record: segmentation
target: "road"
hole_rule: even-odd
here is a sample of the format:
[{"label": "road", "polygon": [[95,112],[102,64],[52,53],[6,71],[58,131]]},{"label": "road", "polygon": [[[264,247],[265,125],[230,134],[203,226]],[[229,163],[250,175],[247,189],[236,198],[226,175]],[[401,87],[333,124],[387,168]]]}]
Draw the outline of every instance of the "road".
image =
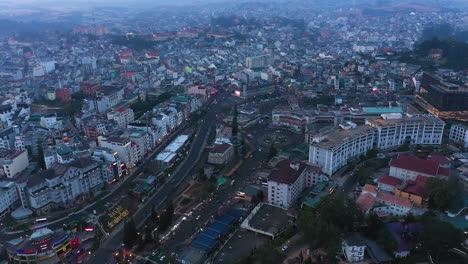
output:
[{"label": "road", "polygon": [[[229,98],[227,94],[223,93],[215,97],[219,103],[208,106],[206,115],[204,119],[202,119],[199,129],[191,145],[191,149],[183,162],[179,166],[166,183],[162,185],[155,195],[148,199],[148,202],[135,212],[133,218],[137,226],[141,226],[150,214],[152,206],[155,205],[156,209],[158,210],[164,205],[166,200],[172,200],[177,192],[178,187],[187,180],[187,176],[198,159],[204,147],[206,140],[211,129],[215,129],[214,127],[217,121],[216,114],[222,111],[222,108],[226,106],[223,102]],[[89,259],[87,263],[112,263],[112,255],[121,244],[123,239],[123,232],[121,226],[108,239],[103,242],[97,252]],[[143,169],[142,165],[139,169]]]}]

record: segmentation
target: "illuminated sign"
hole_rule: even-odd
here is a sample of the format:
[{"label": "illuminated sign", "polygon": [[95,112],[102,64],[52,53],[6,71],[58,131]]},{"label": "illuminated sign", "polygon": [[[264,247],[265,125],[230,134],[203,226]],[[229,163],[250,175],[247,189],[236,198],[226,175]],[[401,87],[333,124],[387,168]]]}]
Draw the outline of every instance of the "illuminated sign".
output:
[{"label": "illuminated sign", "polygon": [[83,229],[86,230],[84,231],[90,232],[94,231],[94,228],[92,227],[87,227]]},{"label": "illuminated sign", "polygon": [[237,90],[235,92],[235,96],[241,97],[239,96],[241,96],[241,92]]}]

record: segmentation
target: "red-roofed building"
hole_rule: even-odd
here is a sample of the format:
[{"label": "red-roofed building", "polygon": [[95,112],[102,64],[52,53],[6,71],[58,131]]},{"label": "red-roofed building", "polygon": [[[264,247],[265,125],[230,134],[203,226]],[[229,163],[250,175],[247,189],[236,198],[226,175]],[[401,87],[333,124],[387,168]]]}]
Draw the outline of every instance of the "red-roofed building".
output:
[{"label": "red-roofed building", "polygon": [[101,86],[100,84],[96,83],[83,82],[82,84],[81,82],[81,91],[82,91],[84,95],[96,95],[96,92],[100,90]]},{"label": "red-roofed building", "polygon": [[356,203],[361,210],[366,214],[368,213],[375,203],[376,199],[375,195],[366,192],[361,194],[356,201]]},{"label": "red-roofed building", "polygon": [[382,204],[382,206],[378,206],[373,210],[375,211],[384,212],[393,215],[406,215],[410,212],[413,207],[413,203],[408,199],[402,198],[389,193],[381,192],[377,194],[376,199],[378,203]]},{"label": "red-roofed building", "polygon": [[418,206],[423,206],[427,199],[427,192],[426,185],[428,177],[423,176],[419,175],[415,180],[411,180],[407,181],[400,186],[395,190],[395,195],[402,198],[408,199]]},{"label": "red-roofed building", "polygon": [[450,174],[450,161],[448,158],[441,156],[432,156],[426,159],[422,159],[414,156],[403,155],[399,155],[397,158],[393,158],[390,163],[390,170],[389,175],[403,180],[416,180],[417,176],[420,175],[428,177],[436,177],[446,179]]},{"label": "red-roofed building", "polygon": [[395,192],[395,188],[399,186],[403,183],[403,180],[402,180],[398,178],[387,175],[382,175],[378,180],[378,188],[381,190],[392,192],[392,193]]},{"label": "red-roofed building", "polygon": [[145,58],[159,58],[159,54],[157,52],[153,51],[149,51],[145,53]]},{"label": "red-roofed building", "polygon": [[71,95],[70,88],[66,87],[60,89],[56,89],[56,98],[64,102],[69,102],[71,99]]}]

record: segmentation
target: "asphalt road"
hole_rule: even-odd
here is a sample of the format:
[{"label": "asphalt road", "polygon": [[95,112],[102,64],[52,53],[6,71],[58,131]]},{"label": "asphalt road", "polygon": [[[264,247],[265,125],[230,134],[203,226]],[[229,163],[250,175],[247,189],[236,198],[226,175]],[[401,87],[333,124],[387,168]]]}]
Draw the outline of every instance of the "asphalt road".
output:
[{"label": "asphalt road", "polygon": [[[214,129],[217,121],[216,114],[222,111],[222,108],[226,106],[225,102],[229,100],[229,95],[222,93],[216,96],[217,104],[213,104],[208,106],[206,115],[201,122],[198,132],[191,145],[191,149],[183,162],[161,188],[157,192],[156,194],[149,199],[147,203],[134,214],[133,218],[137,226],[141,226],[150,214],[152,206],[155,205],[156,209],[159,210],[161,206],[165,205],[165,200],[173,200],[177,187],[181,185],[198,159],[202,151],[210,130]],[[121,244],[123,239],[123,232],[121,227],[120,229],[103,242],[98,250],[86,263],[112,263],[112,255]],[[138,169],[143,169],[142,166]]]}]

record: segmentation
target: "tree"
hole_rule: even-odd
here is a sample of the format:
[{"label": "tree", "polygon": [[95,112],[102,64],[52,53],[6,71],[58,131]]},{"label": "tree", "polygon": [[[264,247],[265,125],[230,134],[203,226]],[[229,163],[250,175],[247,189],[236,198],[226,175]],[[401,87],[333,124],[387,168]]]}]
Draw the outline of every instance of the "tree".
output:
[{"label": "tree", "polygon": [[233,138],[236,138],[238,134],[238,114],[237,105],[238,104],[234,105],[233,114],[232,125],[232,131],[231,133]]},{"label": "tree", "polygon": [[274,145],[274,143],[271,143],[269,151],[268,160],[269,160],[277,155],[277,150]]},{"label": "tree", "polygon": [[44,150],[41,142],[39,141],[37,142],[38,158],[38,164],[41,169],[46,169],[46,166],[44,156]]},{"label": "tree", "polygon": [[362,225],[364,218],[364,216],[361,211],[357,206],[355,202],[343,194],[337,194],[327,198],[322,201],[318,208],[318,213],[325,222],[334,224],[337,228],[343,232],[348,232],[355,231],[356,227]]},{"label": "tree", "polygon": [[336,251],[337,251],[340,239],[340,230],[332,223],[325,220],[320,216],[316,215],[313,211],[309,210],[303,210],[299,216],[298,221],[298,226],[300,231],[303,235],[306,240],[312,248],[321,247],[329,254],[335,256]]},{"label": "tree", "polygon": [[450,249],[458,247],[463,241],[463,235],[462,231],[454,227],[449,223],[445,222],[433,217],[424,217],[422,221],[423,227],[419,238],[420,242],[423,247],[431,256],[435,263],[437,263],[441,253],[445,253]]},{"label": "tree", "polygon": [[145,237],[145,243],[151,243],[153,240],[152,233],[152,229],[148,226],[147,225],[145,232],[146,230]]},{"label": "tree", "polygon": [[129,218],[131,219],[125,223],[124,228],[124,234],[123,243],[128,247],[135,245],[138,240],[138,234],[137,229],[134,222],[133,218]]},{"label": "tree", "polygon": [[426,186],[428,194],[429,200],[429,207],[440,210],[447,210],[450,208],[451,204],[457,197],[457,189],[456,183],[449,181],[431,177],[428,180]]},{"label": "tree", "polygon": [[383,227],[378,232],[376,237],[376,241],[382,246],[385,251],[392,253],[396,251],[398,246],[396,241],[395,241],[390,233],[387,228]]},{"label": "tree", "polygon": [[379,232],[380,230],[385,228],[385,226],[382,220],[374,213],[370,213],[367,217],[366,221],[367,223],[367,227],[366,225],[365,232],[366,236],[372,239],[376,240]]}]

